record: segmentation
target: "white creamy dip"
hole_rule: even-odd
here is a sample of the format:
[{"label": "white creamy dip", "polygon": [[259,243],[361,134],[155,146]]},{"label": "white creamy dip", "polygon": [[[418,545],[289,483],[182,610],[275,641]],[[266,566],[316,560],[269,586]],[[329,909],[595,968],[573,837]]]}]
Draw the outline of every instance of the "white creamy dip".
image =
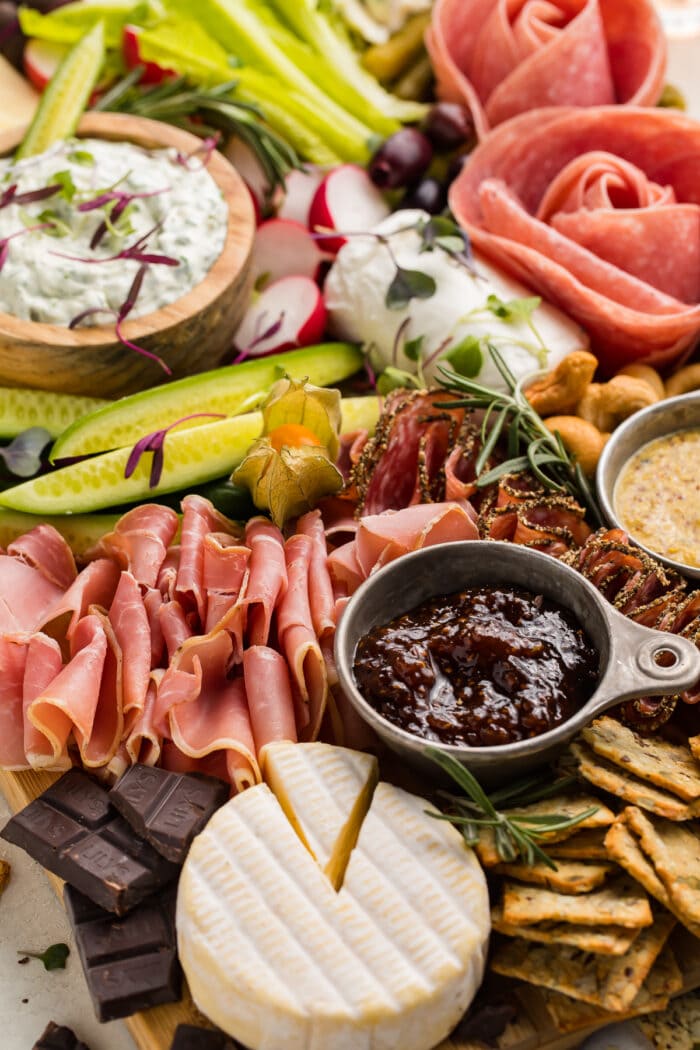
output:
[{"label": "white creamy dip", "polygon": [[[178,265],[149,264],[130,318],[142,316],[173,302],[199,284],[221,253],[226,238],[228,209],[219,188],[198,157],[183,166],[173,150],[148,151],[130,143],[85,139],[63,142],[40,155],[15,163],[10,159],[0,160],[0,197],[16,182],[19,195],[63,181],[68,190],[40,201],[0,206],[0,244],[9,237],[6,260],[0,272],[0,310],[22,319],[64,325],[88,309],[118,310],[126,300],[141,262],[126,258],[91,263],[70,259],[106,259],[133,245],[158,224],[142,250],[177,259]],[[112,232],[108,231],[94,250],[89,244],[100,223],[109,216],[114,201],[94,210],[80,211],[79,206],[110,190],[132,194],[161,191],[154,196],[134,198]],[[96,314],[86,318],[84,324],[110,324],[109,314]],[[17,232],[47,221],[55,225],[14,236]]]}]

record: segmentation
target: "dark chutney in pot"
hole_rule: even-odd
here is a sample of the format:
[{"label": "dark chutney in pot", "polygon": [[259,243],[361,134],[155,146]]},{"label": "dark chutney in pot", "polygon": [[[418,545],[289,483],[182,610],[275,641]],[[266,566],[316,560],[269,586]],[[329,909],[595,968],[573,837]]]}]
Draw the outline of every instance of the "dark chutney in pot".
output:
[{"label": "dark chutney in pot", "polygon": [[505,586],[486,586],[432,598],[383,626],[376,626],[359,641],[354,658],[354,674],[358,688],[372,707],[389,722],[429,742],[476,747],[507,744],[543,734],[571,717],[592,696],[598,680],[598,655],[571,612],[541,595]]}]

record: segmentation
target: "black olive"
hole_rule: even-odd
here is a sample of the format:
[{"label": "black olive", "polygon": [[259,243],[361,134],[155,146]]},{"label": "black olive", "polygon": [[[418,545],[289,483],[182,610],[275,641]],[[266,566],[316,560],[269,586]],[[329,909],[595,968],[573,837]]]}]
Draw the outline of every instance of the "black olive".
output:
[{"label": "black olive", "polygon": [[3,0],[0,4],[0,53],[18,68],[21,64],[24,39],[21,33],[17,13],[17,4]]},{"label": "black olive", "polygon": [[467,143],[474,136],[474,126],[472,117],[468,110],[457,103],[440,102],[431,107],[422,125],[422,130],[430,140],[436,149],[447,151],[454,149]]},{"label": "black olive", "polygon": [[379,148],[372,158],[369,167],[369,174],[375,184],[384,189],[393,189],[407,186],[417,181],[429,167],[432,159],[432,147],[427,137],[415,128],[403,128],[388,138]]},{"label": "black olive", "polygon": [[445,186],[437,179],[433,177],[426,177],[408,190],[402,199],[400,208],[417,208],[432,214],[438,214],[443,211],[447,203],[447,194]]}]

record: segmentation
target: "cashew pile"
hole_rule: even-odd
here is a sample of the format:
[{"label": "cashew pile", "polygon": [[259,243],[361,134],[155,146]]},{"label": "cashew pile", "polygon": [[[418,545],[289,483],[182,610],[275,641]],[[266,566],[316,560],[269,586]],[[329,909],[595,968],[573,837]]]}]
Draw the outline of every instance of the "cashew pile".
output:
[{"label": "cashew pile", "polygon": [[576,458],[587,475],[593,475],[603,448],[612,431],[633,413],[665,398],[700,389],[700,363],[689,365],[681,369],[664,382],[658,372],[646,364],[629,364],[605,384],[592,381],[599,361],[588,351],[575,351],[562,360],[554,370],[528,387],[524,394],[552,432],[558,432],[568,453]]}]

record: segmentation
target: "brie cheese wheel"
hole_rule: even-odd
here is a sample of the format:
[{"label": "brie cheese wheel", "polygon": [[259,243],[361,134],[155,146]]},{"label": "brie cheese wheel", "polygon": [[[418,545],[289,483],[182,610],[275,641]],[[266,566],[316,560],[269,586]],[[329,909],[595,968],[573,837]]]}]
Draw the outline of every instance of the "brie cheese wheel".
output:
[{"label": "brie cheese wheel", "polygon": [[[272,747],[265,766],[269,783],[250,788],[220,809],[193,843],[180,878],[177,908],[178,948],[195,1003],[215,1024],[254,1050],[429,1050],[449,1034],[471,1001],[481,980],[490,924],[486,881],[477,860],[454,827],[429,815],[426,801],[382,782],[369,800],[375,777],[372,759],[344,749],[315,744]],[[328,767],[329,780],[319,789],[318,770]],[[332,871],[339,892],[324,868]]]}]

